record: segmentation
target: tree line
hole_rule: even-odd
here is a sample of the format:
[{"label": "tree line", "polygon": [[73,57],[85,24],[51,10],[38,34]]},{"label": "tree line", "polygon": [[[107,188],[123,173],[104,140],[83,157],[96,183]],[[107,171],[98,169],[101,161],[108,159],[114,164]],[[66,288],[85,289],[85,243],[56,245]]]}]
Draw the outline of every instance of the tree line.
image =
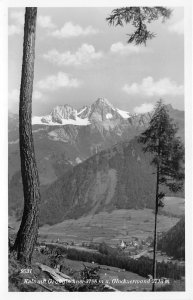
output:
[{"label": "tree line", "polygon": [[[61,255],[65,254],[68,259],[80,261],[88,262],[92,263],[93,261],[101,265],[105,265],[119,268],[131,272],[135,273],[143,277],[147,277],[152,274],[152,268],[153,260],[147,257],[142,256],[138,259],[134,259],[127,256],[129,255],[122,253],[122,254],[118,251],[103,243],[102,246],[104,251],[101,253],[82,251],[75,249],[65,249],[61,247],[57,246],[57,253]],[[176,280],[181,279],[181,277],[185,275],[185,266],[179,266],[171,262],[166,262],[162,261],[157,263],[157,278],[163,277],[172,279]],[[50,244],[48,247],[52,249],[56,247]],[[100,246],[99,244],[99,249],[102,249]]]}]

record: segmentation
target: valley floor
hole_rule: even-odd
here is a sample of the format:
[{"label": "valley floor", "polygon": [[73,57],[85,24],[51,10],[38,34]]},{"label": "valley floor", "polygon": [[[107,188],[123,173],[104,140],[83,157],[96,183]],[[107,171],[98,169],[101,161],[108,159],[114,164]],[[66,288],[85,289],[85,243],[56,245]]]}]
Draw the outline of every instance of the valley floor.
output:
[{"label": "valley floor", "polygon": [[[153,235],[154,221],[154,212],[150,209],[141,209],[136,210],[132,209],[128,210],[123,209],[110,212],[102,212],[96,215],[89,215],[76,220],[72,219],[51,226],[47,225],[42,226],[39,231],[39,236],[47,241],[59,239],[59,241],[80,243],[81,242],[97,242],[99,243],[104,241],[111,246],[119,244],[122,239],[126,242],[130,242],[132,238],[145,239]],[[158,233],[167,231],[177,223],[179,219],[178,217],[174,217],[162,215],[158,215]]]}]

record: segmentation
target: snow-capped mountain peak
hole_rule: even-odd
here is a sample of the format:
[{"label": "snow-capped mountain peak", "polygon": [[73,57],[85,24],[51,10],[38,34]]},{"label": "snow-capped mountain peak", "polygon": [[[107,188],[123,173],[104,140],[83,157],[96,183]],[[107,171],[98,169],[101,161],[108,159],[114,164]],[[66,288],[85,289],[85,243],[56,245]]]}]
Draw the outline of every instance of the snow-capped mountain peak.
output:
[{"label": "snow-capped mountain peak", "polygon": [[114,107],[106,98],[101,98],[97,99],[94,103],[89,106],[85,106],[78,111],[69,105],[68,104],[54,107],[54,108],[50,114],[45,116],[39,117],[33,117],[32,124],[52,125],[67,125],[67,124],[83,126],[91,124],[92,122],[97,123],[103,126],[103,123],[106,128],[108,123],[111,128],[115,126],[118,121],[124,120],[129,118],[130,116],[129,112],[123,111]]},{"label": "snow-capped mountain peak", "polygon": [[78,117],[77,110],[73,108],[69,105],[64,105],[62,106],[56,106],[50,114],[45,116],[35,117],[32,118],[32,123],[33,125],[38,124],[55,126],[60,125],[69,125],[67,124],[82,126],[80,125],[84,126],[90,124],[90,123],[87,118],[85,118],[83,119]]}]

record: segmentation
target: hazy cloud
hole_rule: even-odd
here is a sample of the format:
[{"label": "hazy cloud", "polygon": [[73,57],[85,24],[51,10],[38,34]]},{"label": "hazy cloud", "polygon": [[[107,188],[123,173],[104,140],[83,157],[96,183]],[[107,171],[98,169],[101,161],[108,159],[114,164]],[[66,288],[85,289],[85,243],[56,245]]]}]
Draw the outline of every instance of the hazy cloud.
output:
[{"label": "hazy cloud", "polygon": [[23,31],[24,17],[24,13],[20,11],[14,11],[10,13],[10,19],[15,23],[10,25],[8,27],[8,34],[11,35],[19,34]]},{"label": "hazy cloud", "polygon": [[58,38],[68,38],[72,37],[85,36],[92,35],[98,33],[98,30],[90,26],[84,28],[77,24],[78,25],[76,25],[71,22],[66,22],[61,29],[58,29],[52,32],[51,35]]},{"label": "hazy cloud", "polygon": [[170,95],[174,96],[179,95],[183,95],[184,91],[184,86],[182,85],[177,85],[177,83],[173,81],[169,78],[163,78],[157,81],[153,81],[155,80],[150,76],[145,78],[144,78],[140,84],[135,82],[130,85],[126,84],[123,86],[123,90],[128,94],[137,95],[142,94],[140,95],[151,96],[159,96]]},{"label": "hazy cloud", "polygon": [[152,103],[143,103],[143,104],[134,108],[134,112],[138,114],[141,114],[149,112],[153,110],[154,106]]},{"label": "hazy cloud", "polygon": [[172,32],[176,33],[180,35],[183,35],[184,33],[184,21],[183,19],[170,25],[169,26],[168,28],[170,32]]},{"label": "hazy cloud", "polygon": [[24,23],[24,12],[20,11],[12,11],[10,14],[10,18],[16,22],[14,23],[16,23],[22,26]]},{"label": "hazy cloud", "polygon": [[77,79],[72,77],[68,74],[61,72],[59,72],[59,73],[55,75],[51,75],[42,80],[40,80],[37,84],[37,88],[45,90],[48,90],[53,91],[58,89],[59,88],[76,88],[80,86],[81,83],[82,82]]},{"label": "hazy cloud", "polygon": [[38,25],[43,28],[52,29],[56,28],[56,26],[52,21],[51,17],[49,16],[40,15],[39,17],[38,15],[37,22],[38,20]]},{"label": "hazy cloud", "polygon": [[17,108],[17,112],[18,111],[19,95],[19,91],[18,89],[14,89],[8,93],[8,109],[12,110]]},{"label": "hazy cloud", "polygon": [[19,100],[19,90],[17,89],[13,89],[12,91],[8,93],[8,96],[9,102],[14,103],[18,102]]},{"label": "hazy cloud", "polygon": [[122,42],[118,42],[113,44],[112,44],[110,48],[111,53],[124,55],[137,54],[142,52],[146,52],[150,51],[150,50],[142,46],[138,46],[129,44],[124,45]]},{"label": "hazy cloud", "polygon": [[38,100],[42,98],[43,96],[43,95],[40,91],[36,90],[34,90],[33,93],[33,99]]},{"label": "hazy cloud", "polygon": [[71,51],[67,51],[62,53],[59,52],[55,49],[51,50],[46,54],[43,55],[43,58],[54,64],[55,64],[59,66],[64,65],[72,65],[76,66],[88,63],[94,60],[100,59],[102,56],[102,52],[96,52],[94,46],[92,45],[87,44],[83,44],[76,52],[72,53]]},{"label": "hazy cloud", "polygon": [[9,25],[8,28],[8,35],[9,35],[12,36],[10,35],[20,34],[22,32],[22,28],[20,26],[14,25]]}]

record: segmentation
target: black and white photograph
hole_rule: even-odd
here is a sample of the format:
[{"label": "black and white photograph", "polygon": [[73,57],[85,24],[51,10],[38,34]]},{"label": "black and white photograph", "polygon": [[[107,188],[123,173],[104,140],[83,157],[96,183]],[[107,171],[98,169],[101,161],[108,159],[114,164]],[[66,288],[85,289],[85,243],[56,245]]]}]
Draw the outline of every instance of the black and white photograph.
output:
[{"label": "black and white photograph", "polygon": [[[191,232],[192,221],[191,186],[192,143],[191,118],[192,114],[191,81],[191,16],[191,3],[187,0],[187,6],[181,1],[165,1],[163,7],[160,1],[122,1],[115,1],[105,6],[100,1],[90,5],[70,5],[69,1],[53,2],[39,1],[23,1],[16,4],[6,6],[7,20],[6,36],[7,40],[7,96],[4,116],[7,123],[7,137],[2,165],[6,159],[7,167],[5,193],[1,200],[7,203],[4,215],[7,226],[3,240],[7,246],[7,259],[8,294],[26,292],[35,293],[66,292],[65,297],[71,297],[70,292],[112,292],[114,297],[132,297],[137,295],[150,296],[172,299],[190,299],[191,266],[192,241]],[[109,294],[103,294],[104,299]]]}]

